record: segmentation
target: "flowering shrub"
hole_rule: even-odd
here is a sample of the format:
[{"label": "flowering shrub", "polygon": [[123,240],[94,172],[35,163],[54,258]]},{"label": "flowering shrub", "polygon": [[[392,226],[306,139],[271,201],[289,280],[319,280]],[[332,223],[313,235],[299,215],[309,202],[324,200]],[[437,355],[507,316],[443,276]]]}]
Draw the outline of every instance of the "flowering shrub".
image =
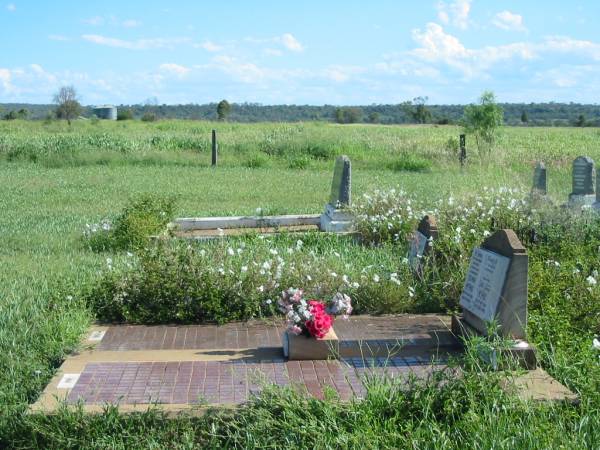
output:
[{"label": "flowering shrub", "polygon": [[109,219],[104,219],[98,224],[87,224],[83,234],[86,245],[94,251],[137,249],[142,248],[147,245],[149,236],[162,232],[173,218],[175,203],[173,198],[159,196],[152,194],[143,194],[130,202],[113,222]]},{"label": "flowering shrub", "polygon": [[333,315],[341,315],[346,319],[352,311],[351,300],[347,295],[337,292],[327,306],[323,301],[315,300],[306,300],[304,297],[304,290],[291,288],[283,292],[278,304],[280,311],[286,315],[288,330],[296,335],[303,334],[317,338],[322,338],[327,334],[333,323]]}]

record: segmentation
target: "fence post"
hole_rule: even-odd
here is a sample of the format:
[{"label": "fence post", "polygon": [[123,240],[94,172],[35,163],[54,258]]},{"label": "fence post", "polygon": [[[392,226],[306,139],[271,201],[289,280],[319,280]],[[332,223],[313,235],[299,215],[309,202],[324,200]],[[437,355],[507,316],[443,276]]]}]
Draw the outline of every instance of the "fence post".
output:
[{"label": "fence post", "polygon": [[460,138],[460,154],[459,159],[461,168],[463,168],[467,157],[466,150],[466,135],[461,133]]},{"label": "fence post", "polygon": [[218,151],[218,147],[217,140],[216,130],[212,129],[212,166],[217,166],[217,162],[218,154],[217,156]]}]

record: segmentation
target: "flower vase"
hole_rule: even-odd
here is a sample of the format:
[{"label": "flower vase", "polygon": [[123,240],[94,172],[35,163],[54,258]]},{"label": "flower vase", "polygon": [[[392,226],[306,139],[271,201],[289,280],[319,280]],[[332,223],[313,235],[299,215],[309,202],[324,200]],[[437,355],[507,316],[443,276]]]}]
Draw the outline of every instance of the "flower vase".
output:
[{"label": "flower vase", "polygon": [[318,339],[312,336],[308,337],[304,335],[297,335],[286,330],[282,336],[284,356],[291,360],[323,360],[335,358],[339,355],[339,343],[338,338],[332,326],[323,338]]}]

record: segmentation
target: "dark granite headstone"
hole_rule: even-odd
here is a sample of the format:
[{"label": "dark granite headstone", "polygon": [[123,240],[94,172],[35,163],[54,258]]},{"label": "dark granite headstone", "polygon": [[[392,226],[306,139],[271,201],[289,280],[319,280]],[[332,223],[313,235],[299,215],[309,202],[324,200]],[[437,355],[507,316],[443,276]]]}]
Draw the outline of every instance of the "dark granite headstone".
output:
[{"label": "dark granite headstone", "polygon": [[432,241],[435,241],[438,237],[438,231],[436,219],[432,216],[426,214],[419,223],[416,232],[414,233],[410,248],[408,257],[410,265],[417,275],[421,275],[421,260],[429,251],[432,246]]},{"label": "dark granite headstone", "polygon": [[580,156],[574,160],[573,164],[572,181],[572,195],[585,195],[594,194],[594,162],[591,158]]},{"label": "dark granite headstone", "polygon": [[342,155],[337,158],[335,163],[333,181],[329,200],[329,204],[337,208],[342,208],[351,206],[351,163],[348,156]]},{"label": "dark granite headstone", "polygon": [[460,301],[463,311],[464,321],[484,335],[488,333],[488,323],[493,320],[497,321],[502,336],[514,339],[525,339],[527,323],[528,258],[526,250],[512,230],[506,229],[498,231],[484,241],[480,247],[474,250]]},{"label": "dark granite headstone", "polygon": [[543,162],[538,162],[535,167],[534,171],[532,192],[538,195],[547,195],[547,174],[545,166]]}]

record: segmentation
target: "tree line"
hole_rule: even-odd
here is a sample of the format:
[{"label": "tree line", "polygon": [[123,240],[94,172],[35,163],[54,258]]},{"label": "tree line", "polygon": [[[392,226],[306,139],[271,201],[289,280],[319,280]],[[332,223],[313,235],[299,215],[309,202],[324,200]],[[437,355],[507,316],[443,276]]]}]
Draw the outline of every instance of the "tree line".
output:
[{"label": "tree line", "polygon": [[[382,104],[347,106],[324,105],[320,106],[308,105],[264,105],[256,103],[230,103],[225,100],[218,103],[171,105],[150,103],[135,105],[117,105],[120,120],[144,119],[149,121],[159,119],[225,120],[235,122],[284,122],[317,121],[344,123],[402,124],[459,124],[464,116],[466,105],[429,105],[427,97],[419,97],[399,104]],[[501,103],[504,124],[515,126],[600,126],[600,105],[569,103]],[[93,107],[89,106],[76,107],[68,95],[65,99],[54,98],[55,104],[42,105],[22,104],[0,104],[0,117],[8,120],[17,119],[29,119],[38,120],[52,117],[72,119],[79,115],[90,118],[93,114]],[[59,107],[66,102],[66,109]]]}]

